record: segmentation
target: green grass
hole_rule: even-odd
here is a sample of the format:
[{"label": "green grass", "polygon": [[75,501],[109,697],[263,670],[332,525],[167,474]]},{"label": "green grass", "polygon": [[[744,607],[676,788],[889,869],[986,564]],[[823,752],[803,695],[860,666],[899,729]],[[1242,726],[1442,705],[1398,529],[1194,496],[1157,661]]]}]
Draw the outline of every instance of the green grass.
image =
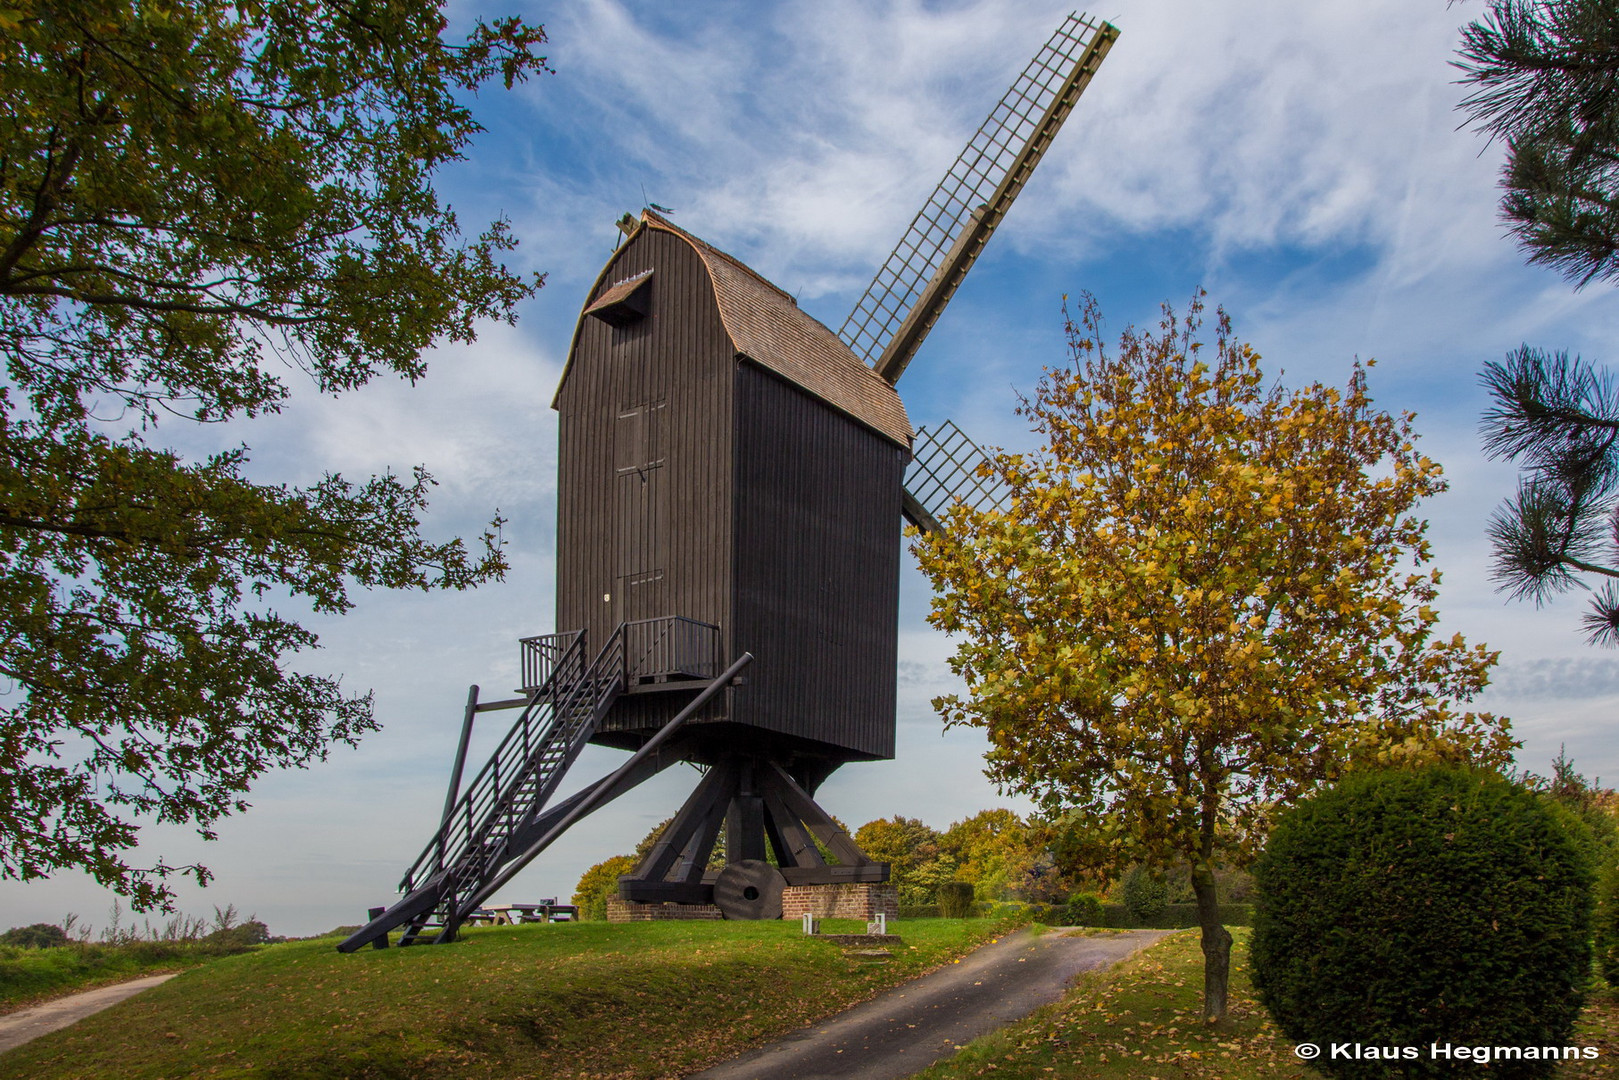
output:
[{"label": "green grass", "polygon": [[1590,1062],[1565,1063],[1557,1074],[1559,1080],[1592,1080],[1619,1076],[1619,988],[1607,987],[1591,994],[1575,1032],[1574,1045],[1599,1047],[1600,1057]]},{"label": "green grass", "polygon": [[1180,931],[1110,971],[1083,975],[1068,996],[1019,1023],[975,1041],[951,1058],[918,1075],[917,1080],[954,1080],[982,1076],[1005,1080],[1084,1076],[1089,1080],[1130,1080],[1198,1078],[1213,1080],[1315,1080],[1317,1073],[1303,1068],[1252,995],[1246,968],[1246,929],[1232,928],[1239,944],[1234,951],[1228,1019],[1212,1029],[1201,1022],[1202,958],[1196,931]]},{"label": "green grass", "polygon": [[[959,955],[1010,924],[978,919],[911,921],[895,925],[905,942],[885,964],[848,957],[837,946],[804,938],[796,924],[784,922],[584,923],[477,929],[456,945],[337,954],[334,938],[280,945],[203,965],[105,1012],[0,1056],[0,1077],[117,1079],[150,1077],[405,1078],[537,1076],[560,1080],[646,1080],[684,1075],[822,1018]],[[825,932],[859,932],[862,924],[827,921]]]},{"label": "green grass", "polygon": [[[1075,1077],[1097,1080],[1319,1080],[1321,1074],[1301,1064],[1253,994],[1247,969],[1247,928],[1231,928],[1236,940],[1227,1020],[1210,1028],[1201,1021],[1202,958],[1197,931],[1180,931],[1110,971],[1082,976],[1069,995],[1022,1021],[973,1042],[951,1058],[917,1075],[916,1080],[963,1080],[987,1076],[1000,1080],[1052,1080]],[[1610,989],[1593,994],[1574,1043],[1599,1046],[1603,1055],[1594,1062],[1566,1062],[1555,1075],[1561,1080],[1619,1076],[1619,1000]]]},{"label": "green grass", "polygon": [[182,970],[225,955],[226,950],[192,943],[145,941],[122,945],[75,943],[45,949],[0,946],[0,1014],[8,1013],[62,994],[157,973]]}]

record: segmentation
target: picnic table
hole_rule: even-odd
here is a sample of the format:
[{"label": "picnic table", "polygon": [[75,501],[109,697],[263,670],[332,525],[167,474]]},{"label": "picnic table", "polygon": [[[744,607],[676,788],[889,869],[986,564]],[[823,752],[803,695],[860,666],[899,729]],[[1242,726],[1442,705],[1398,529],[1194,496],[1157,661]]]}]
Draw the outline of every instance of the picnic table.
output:
[{"label": "picnic table", "polygon": [[558,903],[553,899],[547,899],[534,903],[513,903],[484,905],[468,917],[467,921],[501,925],[514,925],[519,923],[573,921],[578,919],[578,909],[575,905]]}]

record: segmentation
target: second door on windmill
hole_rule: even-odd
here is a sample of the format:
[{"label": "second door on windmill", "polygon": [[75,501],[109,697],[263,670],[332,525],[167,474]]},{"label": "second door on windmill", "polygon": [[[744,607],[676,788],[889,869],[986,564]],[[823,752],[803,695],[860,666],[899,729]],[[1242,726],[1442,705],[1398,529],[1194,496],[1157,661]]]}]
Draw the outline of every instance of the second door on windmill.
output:
[{"label": "second door on windmill", "polygon": [[613,623],[671,615],[662,609],[667,554],[668,494],[662,435],[667,403],[662,398],[619,407],[614,432],[614,513],[615,527]]}]

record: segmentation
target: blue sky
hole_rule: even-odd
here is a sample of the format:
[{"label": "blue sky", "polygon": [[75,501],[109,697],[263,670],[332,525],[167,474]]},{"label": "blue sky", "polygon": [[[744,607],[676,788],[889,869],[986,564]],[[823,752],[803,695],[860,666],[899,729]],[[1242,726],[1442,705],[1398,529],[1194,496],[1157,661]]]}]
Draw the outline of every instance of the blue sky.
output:
[{"label": "blue sky", "polygon": [[[517,683],[517,638],[552,628],[555,416],[548,408],[581,301],[614,242],[613,220],[649,200],[673,208],[675,222],[748,262],[834,329],[983,115],[1069,9],[1038,0],[990,2],[662,3],[582,0],[559,7],[515,7],[548,28],[555,76],[479,97],[474,109],[489,130],[440,186],[468,226],[505,213],[523,244],[513,262],[550,275],[515,327],[488,326],[475,345],[438,350],[419,386],[382,382],[332,401],[303,388],[282,416],[221,430],[167,430],[187,454],[245,442],[261,479],[305,483],[334,468],[354,477],[424,462],[439,482],[428,532],[470,534],[499,507],[513,569],[504,583],[457,596],[365,594],[343,620],[315,620],[324,648],[303,663],[374,691],[383,730],[313,769],[266,778],[211,845],[179,829],[150,830],[146,850],[175,864],[203,860],[219,875],[208,890],[182,889],[181,907],[197,913],[231,902],[291,935],[325,931],[383,902],[436,823],[468,683],[502,695]],[[1459,29],[1482,5],[1376,0],[1354,5],[1305,5],[1279,0],[1118,0],[1102,11],[1123,33],[1084,99],[899,387],[916,424],[952,418],[981,441],[1022,448],[1030,438],[1011,412],[1017,395],[1062,357],[1062,294],[1095,293],[1114,332],[1206,288],[1284,383],[1344,382],[1355,357],[1377,359],[1370,387],[1384,409],[1416,411],[1425,451],[1444,465],[1452,488],[1424,506],[1443,579],[1442,628],[1503,651],[1495,687],[1481,706],[1512,716],[1524,766],[1544,772],[1562,743],[1584,773],[1619,780],[1619,656],[1587,647],[1576,628],[1583,601],[1574,593],[1544,610],[1504,600],[1489,581],[1485,521],[1514,484],[1515,469],[1480,455],[1478,368],[1525,341],[1607,362],[1619,299],[1609,286],[1576,291],[1553,273],[1526,267],[1495,218],[1500,150],[1460,125],[1451,58]],[[951,688],[948,642],[926,626],[927,587],[907,559],[902,595],[899,748],[894,762],[846,767],[822,788],[821,802],[850,825],[900,812],[941,827],[989,806],[1024,806],[995,792],[981,775],[982,736],[941,730],[928,701]],[[682,801],[697,775],[675,768],[581,825],[507,888],[507,900],[568,895],[586,866],[627,849]],[[0,885],[0,925],[54,921],[70,910],[102,926],[111,897],[73,874],[45,883]],[[621,756],[593,748],[569,777],[574,786],[607,772]],[[454,5],[456,17],[513,11],[481,1]],[[485,714],[478,745],[496,741],[503,714]]]}]

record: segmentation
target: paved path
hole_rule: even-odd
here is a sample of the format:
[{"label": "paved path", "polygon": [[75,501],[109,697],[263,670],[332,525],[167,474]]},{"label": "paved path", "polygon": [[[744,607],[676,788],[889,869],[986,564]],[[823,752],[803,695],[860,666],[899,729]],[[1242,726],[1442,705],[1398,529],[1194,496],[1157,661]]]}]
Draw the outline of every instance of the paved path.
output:
[{"label": "paved path", "polygon": [[69,1026],[81,1019],[111,1006],[147,989],[165,982],[178,973],[171,973],[145,977],[60,998],[0,1017],[0,1054],[50,1032]]},{"label": "paved path", "polygon": [[1077,973],[1109,966],[1171,932],[1150,930],[1086,937],[1050,932],[1038,937],[1026,930],[979,949],[957,962],[904,984],[871,1001],[734,1060],[690,1077],[686,1080],[898,1080],[915,1074],[978,1036],[1019,1019],[1061,996]]}]

